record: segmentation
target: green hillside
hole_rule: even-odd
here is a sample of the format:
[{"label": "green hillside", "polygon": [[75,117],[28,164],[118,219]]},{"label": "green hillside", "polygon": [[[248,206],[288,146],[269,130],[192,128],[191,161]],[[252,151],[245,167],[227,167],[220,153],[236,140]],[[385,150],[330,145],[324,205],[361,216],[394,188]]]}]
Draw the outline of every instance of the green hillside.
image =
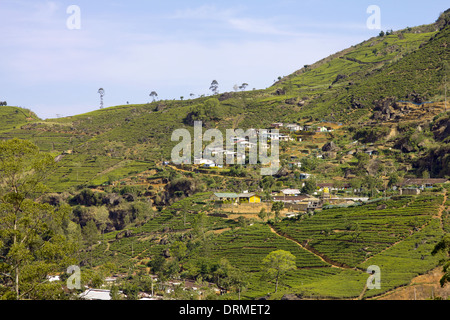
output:
[{"label": "green hillside", "polygon": [[5,132],[19,128],[23,125],[29,122],[34,122],[40,119],[32,112],[28,110],[22,108],[6,106],[2,106],[0,109],[0,116],[2,120],[0,123],[0,132]]},{"label": "green hillside", "polygon": [[[450,114],[445,100],[446,76],[448,72],[450,29],[449,9],[435,23],[382,34],[302,68],[265,89],[226,93],[189,100],[166,100],[143,104],[116,106],[64,118],[42,120],[30,111],[16,107],[0,107],[0,141],[15,138],[30,140],[44,153],[49,153],[56,159],[56,166],[43,182],[50,188],[38,200],[55,208],[67,208],[67,213],[57,230],[81,246],[77,258],[84,274],[83,283],[100,288],[108,276],[117,275],[119,288],[132,296],[138,291],[155,291],[166,299],[235,299],[280,298],[293,295],[306,299],[375,299],[400,287],[409,286],[413,278],[436,268],[445,255],[431,255],[435,246],[450,229],[449,184],[440,181],[414,195],[400,194],[401,183],[409,179],[450,178]],[[273,177],[259,175],[260,163],[209,168],[196,165],[175,165],[170,162],[172,148],[178,143],[170,141],[173,130],[184,128],[193,133],[193,121],[202,121],[204,129],[269,129],[274,122],[296,123],[313,129],[291,132],[284,126],[279,131],[291,137],[290,141],[280,143],[280,170]],[[301,190],[302,194],[317,197],[323,206],[315,210],[284,207],[279,213],[273,205],[274,194],[281,195],[286,188]],[[294,254],[294,267],[282,276],[276,293],[274,281],[262,267],[264,258],[277,249]],[[212,194],[255,192],[263,203],[231,205],[231,201],[219,204]],[[381,289],[367,290],[367,268],[373,265],[381,267]],[[191,281],[207,293],[202,296],[191,290],[166,290],[169,282]],[[151,275],[159,277],[155,287],[151,286]],[[219,295],[211,291],[214,286],[226,293]],[[302,173],[312,174],[312,178],[300,179]],[[325,193],[324,184],[335,190]],[[412,183],[407,187],[419,187],[420,183]],[[327,131],[315,130],[324,125]]]}]

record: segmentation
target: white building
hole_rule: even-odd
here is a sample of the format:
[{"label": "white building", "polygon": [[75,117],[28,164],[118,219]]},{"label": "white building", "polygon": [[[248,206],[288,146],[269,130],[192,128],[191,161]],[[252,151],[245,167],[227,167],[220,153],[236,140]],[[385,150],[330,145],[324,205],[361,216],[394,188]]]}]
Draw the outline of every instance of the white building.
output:
[{"label": "white building", "polygon": [[291,131],[299,131],[303,130],[303,127],[299,126],[301,125],[295,124],[287,124],[285,127]]},{"label": "white building", "polygon": [[99,289],[87,289],[87,290],[80,294],[79,297],[84,300],[111,300],[110,291],[111,290]]},{"label": "white building", "polygon": [[285,195],[300,195],[301,193],[302,192],[298,189],[284,189],[280,191]]}]

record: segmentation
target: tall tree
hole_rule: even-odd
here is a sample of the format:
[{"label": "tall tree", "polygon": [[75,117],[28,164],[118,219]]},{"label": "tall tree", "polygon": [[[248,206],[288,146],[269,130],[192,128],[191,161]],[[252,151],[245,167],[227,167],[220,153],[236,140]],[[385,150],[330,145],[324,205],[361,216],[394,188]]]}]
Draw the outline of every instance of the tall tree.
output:
[{"label": "tall tree", "polygon": [[294,255],[287,251],[281,250],[276,250],[268,254],[262,261],[262,269],[265,274],[270,278],[275,280],[276,284],[275,285],[275,293],[277,292],[279,281],[282,276],[287,272],[296,268],[296,259]]},{"label": "tall tree", "polygon": [[243,91],[245,90],[248,85],[247,83],[243,83],[239,88],[240,89]]},{"label": "tall tree", "polygon": [[209,89],[214,93],[212,94],[217,94],[218,92],[218,84],[217,80],[213,80],[211,84]]},{"label": "tall tree", "polygon": [[38,299],[49,295],[47,276],[51,273],[64,271],[70,264],[75,264],[74,254],[77,248],[74,243],[67,240],[61,227],[65,222],[70,212],[70,207],[62,205],[58,207],[53,207],[46,203],[41,203],[36,200],[46,189],[42,183],[55,167],[55,162],[49,154],[41,153],[37,147],[32,142],[16,139],[0,142],[0,282],[7,288],[3,298],[24,299]]}]

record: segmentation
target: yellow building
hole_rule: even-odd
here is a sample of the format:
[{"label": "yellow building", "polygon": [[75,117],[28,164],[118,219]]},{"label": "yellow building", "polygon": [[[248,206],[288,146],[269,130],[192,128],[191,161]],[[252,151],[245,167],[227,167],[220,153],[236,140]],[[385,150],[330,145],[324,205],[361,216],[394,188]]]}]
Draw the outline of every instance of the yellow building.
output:
[{"label": "yellow building", "polygon": [[260,203],[261,201],[261,197],[253,193],[243,193],[238,195],[239,201],[239,202],[254,203]]}]

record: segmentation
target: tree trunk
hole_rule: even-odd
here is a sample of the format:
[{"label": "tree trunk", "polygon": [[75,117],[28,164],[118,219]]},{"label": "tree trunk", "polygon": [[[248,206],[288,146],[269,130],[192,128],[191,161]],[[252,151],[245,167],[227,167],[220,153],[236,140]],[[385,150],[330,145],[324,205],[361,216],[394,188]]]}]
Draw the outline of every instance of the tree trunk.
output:
[{"label": "tree trunk", "polygon": [[[19,293],[19,261],[16,260],[14,269],[15,271],[15,288],[16,298],[18,301],[20,296]],[[13,247],[14,247],[17,241],[17,237],[16,233],[14,233],[13,242]],[[18,230],[17,229],[17,224],[15,220],[14,222],[14,231]]]},{"label": "tree trunk", "polygon": [[280,272],[278,271],[276,278],[276,284],[275,293],[277,293],[278,285],[279,276]]}]

